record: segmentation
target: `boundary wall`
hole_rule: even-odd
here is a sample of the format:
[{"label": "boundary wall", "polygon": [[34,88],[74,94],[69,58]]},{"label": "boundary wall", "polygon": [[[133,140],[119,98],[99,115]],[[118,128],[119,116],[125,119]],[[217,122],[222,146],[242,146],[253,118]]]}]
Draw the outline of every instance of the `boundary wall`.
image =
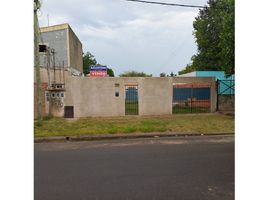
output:
[{"label": "boundary wall", "polygon": [[[194,83],[209,83],[211,88],[210,96],[211,104],[210,112],[216,112],[216,107],[217,95],[215,77],[94,77],[83,77],[71,76],[69,72],[65,71],[65,89],[64,106],[73,106],[74,118],[100,116],[125,116],[125,87],[128,85],[138,85],[138,97],[139,115],[163,115],[172,114],[173,84]],[[41,82],[48,82],[46,69],[41,69]]]}]

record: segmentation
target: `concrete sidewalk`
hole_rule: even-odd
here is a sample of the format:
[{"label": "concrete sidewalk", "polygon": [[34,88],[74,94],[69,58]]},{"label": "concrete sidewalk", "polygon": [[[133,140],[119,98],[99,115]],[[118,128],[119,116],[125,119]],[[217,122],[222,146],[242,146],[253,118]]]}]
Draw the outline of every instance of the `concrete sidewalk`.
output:
[{"label": "concrete sidewalk", "polygon": [[90,135],[72,136],[64,136],[44,137],[35,137],[34,140],[35,143],[59,142],[82,141],[103,140],[112,139],[124,139],[139,138],[143,138],[164,137],[180,137],[209,135],[234,135],[234,132],[211,133],[186,133],[166,132],[155,132],[151,133],[130,133],[110,134],[94,134]]}]

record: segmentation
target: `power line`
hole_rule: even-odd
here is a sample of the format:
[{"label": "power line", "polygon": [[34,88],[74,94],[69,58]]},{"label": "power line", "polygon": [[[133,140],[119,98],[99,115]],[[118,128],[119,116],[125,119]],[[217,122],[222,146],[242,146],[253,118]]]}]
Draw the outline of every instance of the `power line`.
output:
[{"label": "power line", "polygon": [[173,3],[157,2],[151,1],[135,0],[126,0],[124,1],[129,1],[143,3],[151,4],[155,4],[167,6],[177,6],[184,7],[199,8],[206,8],[205,6],[193,5],[179,4]]},{"label": "power line", "polygon": [[[184,4],[171,3],[161,2],[150,1],[138,0],[124,0],[127,1],[135,2],[139,3],[154,4],[165,6],[174,6],[181,7],[196,8],[202,8],[204,9],[209,7],[207,6],[194,5]],[[212,7],[215,9],[229,9],[226,7]]]}]

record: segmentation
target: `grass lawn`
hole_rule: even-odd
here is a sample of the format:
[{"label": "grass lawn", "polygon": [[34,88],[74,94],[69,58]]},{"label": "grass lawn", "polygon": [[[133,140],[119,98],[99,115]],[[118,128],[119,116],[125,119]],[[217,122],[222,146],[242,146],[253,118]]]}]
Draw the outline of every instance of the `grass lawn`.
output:
[{"label": "grass lawn", "polygon": [[210,111],[210,107],[192,107],[192,108],[189,106],[181,106],[175,105],[177,106],[173,106],[173,114],[184,113],[209,113]]},{"label": "grass lawn", "polygon": [[234,117],[230,116],[215,114],[198,114],[196,115],[188,114],[182,115],[153,116],[148,117],[140,116],[111,117],[107,118],[84,118],[76,120],[67,120],[63,118],[53,118],[44,120],[42,125],[38,126],[36,120],[34,123],[34,135],[39,137],[48,136],[70,136],[90,134],[99,134],[108,133],[112,134],[117,133],[149,132],[167,132],[165,131],[183,133],[207,133],[230,132],[234,132]]}]

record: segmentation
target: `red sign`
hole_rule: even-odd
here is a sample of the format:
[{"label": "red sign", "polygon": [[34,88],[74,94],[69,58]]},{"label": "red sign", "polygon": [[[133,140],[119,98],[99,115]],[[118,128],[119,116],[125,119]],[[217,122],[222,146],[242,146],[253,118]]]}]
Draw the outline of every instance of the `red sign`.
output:
[{"label": "red sign", "polygon": [[103,77],[107,76],[107,72],[105,71],[91,71],[90,74],[91,77]]},{"label": "red sign", "polygon": [[90,76],[93,77],[103,77],[107,76],[107,67],[105,66],[91,66],[90,69]]}]

